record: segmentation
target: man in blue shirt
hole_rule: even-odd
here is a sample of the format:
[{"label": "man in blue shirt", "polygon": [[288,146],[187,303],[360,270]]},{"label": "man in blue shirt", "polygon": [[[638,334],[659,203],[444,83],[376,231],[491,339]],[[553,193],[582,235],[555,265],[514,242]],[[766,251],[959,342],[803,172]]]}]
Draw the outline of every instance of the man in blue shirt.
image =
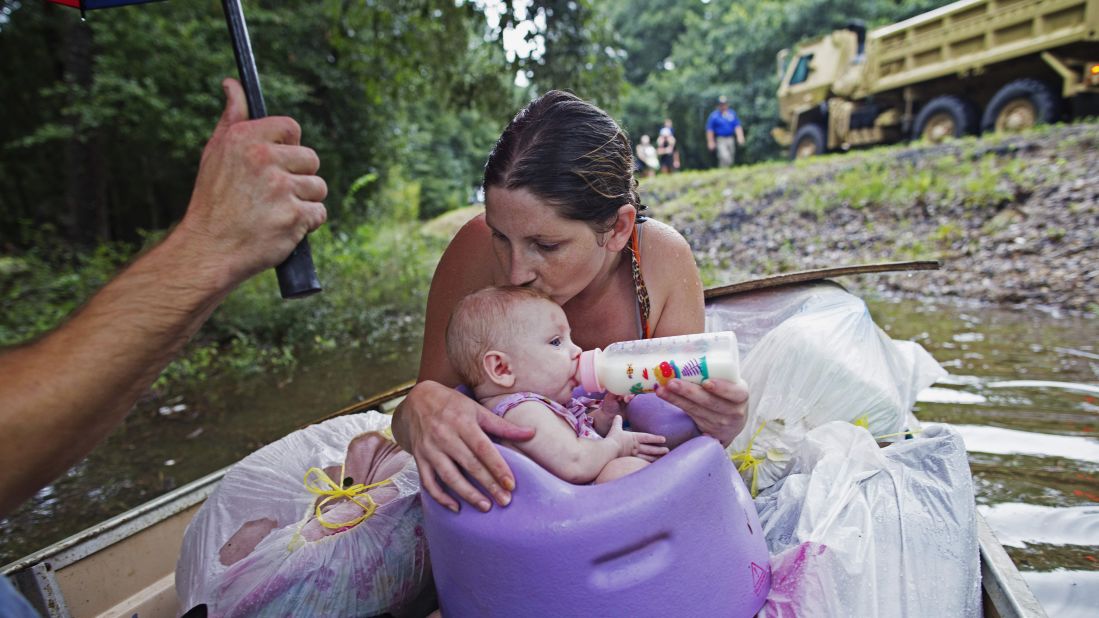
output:
[{"label": "man in blue shirt", "polygon": [[[710,151],[714,151],[716,147],[719,167],[725,168],[733,165],[735,158],[736,146],[744,144],[745,140],[743,130],[737,114],[730,108],[725,96],[720,96],[715,110],[710,114],[706,125],[707,143]],[[734,143],[734,134],[736,139]]]}]

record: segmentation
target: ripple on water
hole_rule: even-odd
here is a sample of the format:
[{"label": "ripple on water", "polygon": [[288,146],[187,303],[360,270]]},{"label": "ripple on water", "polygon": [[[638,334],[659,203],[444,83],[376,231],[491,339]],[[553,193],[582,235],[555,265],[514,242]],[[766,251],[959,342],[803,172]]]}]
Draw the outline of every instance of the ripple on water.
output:
[{"label": "ripple on water", "polygon": [[1094,545],[1099,543],[1099,504],[1087,506],[1053,507],[1019,503],[1002,503],[991,505],[979,505],[978,509],[995,531],[997,537],[1004,546],[1020,547],[1031,544],[1074,545]]},{"label": "ripple on water", "polygon": [[998,454],[1016,454],[1059,457],[1095,463],[1099,463],[1099,441],[1092,438],[1046,434],[995,427],[974,425],[952,425],[963,437],[967,451]]},{"label": "ripple on water", "polygon": [[1096,609],[1099,605],[1099,571],[1059,570],[1044,572],[1022,571],[1024,579],[1049,616],[1059,618],[1096,618]]}]

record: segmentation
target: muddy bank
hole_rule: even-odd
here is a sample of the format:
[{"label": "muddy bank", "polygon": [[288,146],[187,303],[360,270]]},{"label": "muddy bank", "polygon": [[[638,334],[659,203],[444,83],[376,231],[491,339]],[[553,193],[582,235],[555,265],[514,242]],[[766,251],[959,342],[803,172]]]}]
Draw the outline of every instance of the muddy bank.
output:
[{"label": "muddy bank", "polygon": [[679,227],[692,244],[709,285],[798,270],[893,260],[936,259],[943,261],[943,270],[905,275],[871,275],[843,281],[849,286],[914,297],[934,296],[1099,315],[1099,123],[1049,127],[1023,136],[972,138],[937,146],[902,146],[827,156],[796,163],[774,163],[647,179],[642,182],[642,197],[654,215]]}]

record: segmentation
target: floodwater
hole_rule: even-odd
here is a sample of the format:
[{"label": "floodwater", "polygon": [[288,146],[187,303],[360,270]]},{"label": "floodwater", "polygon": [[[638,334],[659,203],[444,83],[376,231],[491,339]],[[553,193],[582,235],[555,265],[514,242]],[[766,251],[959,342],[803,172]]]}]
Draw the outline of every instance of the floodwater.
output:
[{"label": "floodwater", "polygon": [[[917,340],[952,374],[922,394],[915,410],[921,421],[950,423],[963,435],[970,457],[979,508],[1051,617],[1092,616],[1099,605],[1099,370],[1099,319],[1058,315],[1047,311],[1005,309],[882,299],[869,302],[874,319],[894,338]],[[211,378],[198,388],[163,401],[140,405],[106,444],[8,518],[0,519],[0,564],[7,563],[231,463],[308,422],[415,376],[418,341],[392,341],[366,349],[332,352],[301,362],[294,372],[259,375],[248,380]]]},{"label": "floodwater", "polygon": [[893,338],[918,340],[951,374],[921,394],[915,413],[922,422],[947,422],[959,431],[965,441],[973,474],[978,507],[1050,617],[1094,617],[1099,598],[1099,319],[1061,316],[1043,311],[994,309],[911,302],[871,302],[871,314]]}]

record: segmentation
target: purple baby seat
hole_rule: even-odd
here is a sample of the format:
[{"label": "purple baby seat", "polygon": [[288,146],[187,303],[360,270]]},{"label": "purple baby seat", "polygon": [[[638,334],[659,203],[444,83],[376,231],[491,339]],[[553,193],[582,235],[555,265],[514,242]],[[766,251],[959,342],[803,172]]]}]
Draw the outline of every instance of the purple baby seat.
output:
[{"label": "purple baby seat", "polygon": [[764,536],[750,495],[719,443],[710,437],[696,437],[637,473],[603,485],[572,485],[553,476],[523,454],[498,446],[518,483],[510,506],[481,513],[467,505],[458,513],[451,512],[422,491],[425,526],[434,577],[444,618],[538,616],[752,616],[762,607],[771,585],[770,563]]}]

